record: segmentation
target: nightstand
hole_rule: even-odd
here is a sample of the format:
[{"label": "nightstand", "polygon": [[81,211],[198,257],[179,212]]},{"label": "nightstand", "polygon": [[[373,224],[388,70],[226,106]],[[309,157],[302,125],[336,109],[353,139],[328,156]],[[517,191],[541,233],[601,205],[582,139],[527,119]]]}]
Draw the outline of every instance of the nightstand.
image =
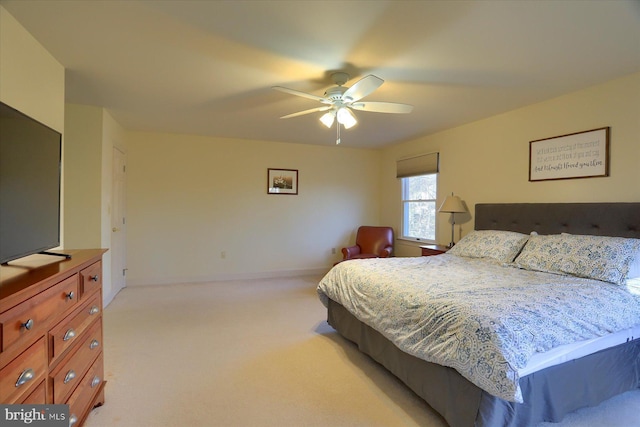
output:
[{"label": "nightstand", "polygon": [[430,256],[442,254],[448,251],[450,249],[446,246],[442,245],[431,244],[429,245],[424,245],[420,246],[422,252],[421,255],[424,256]]}]

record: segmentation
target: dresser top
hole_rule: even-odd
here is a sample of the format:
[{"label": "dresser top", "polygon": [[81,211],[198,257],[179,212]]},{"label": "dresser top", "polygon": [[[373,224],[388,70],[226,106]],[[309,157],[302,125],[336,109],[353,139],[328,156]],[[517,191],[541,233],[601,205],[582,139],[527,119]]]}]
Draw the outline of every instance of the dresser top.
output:
[{"label": "dresser top", "polygon": [[0,300],[1,300],[27,292],[32,285],[43,282],[54,284],[58,281],[75,273],[101,259],[107,249],[76,249],[74,250],[61,250],[56,252],[72,255],[70,259],[48,255],[33,255],[15,260],[0,266]]}]

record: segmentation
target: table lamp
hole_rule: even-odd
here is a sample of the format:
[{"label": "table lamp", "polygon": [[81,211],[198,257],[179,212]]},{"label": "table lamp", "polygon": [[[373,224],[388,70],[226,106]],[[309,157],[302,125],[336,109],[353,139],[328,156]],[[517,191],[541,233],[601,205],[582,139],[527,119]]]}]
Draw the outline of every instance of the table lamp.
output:
[{"label": "table lamp", "polygon": [[451,195],[446,197],[446,198],[440,207],[438,211],[451,214],[452,222],[451,241],[448,246],[448,248],[452,248],[455,244],[454,239],[455,213],[463,213],[467,212],[467,210],[460,198],[452,193]]}]

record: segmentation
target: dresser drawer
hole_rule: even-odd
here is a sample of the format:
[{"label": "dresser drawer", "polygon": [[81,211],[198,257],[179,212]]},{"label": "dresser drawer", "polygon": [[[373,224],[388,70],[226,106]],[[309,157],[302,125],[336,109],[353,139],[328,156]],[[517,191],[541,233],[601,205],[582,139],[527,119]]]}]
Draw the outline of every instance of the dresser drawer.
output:
[{"label": "dresser drawer", "polygon": [[2,341],[1,346],[1,351],[6,351],[11,347],[26,342],[34,336],[36,332],[49,325],[52,319],[75,306],[78,300],[78,275],[73,275],[36,295],[32,298],[14,307],[0,315],[0,324]]},{"label": "dresser drawer", "polygon": [[101,304],[100,293],[95,293],[87,302],[82,304],[81,308],[76,310],[72,313],[49,332],[49,339],[50,345],[49,350],[49,357],[52,363],[63,354],[65,350],[82,338],[82,335],[101,314]]},{"label": "dresser drawer", "polygon": [[45,396],[46,390],[46,384],[44,380],[35,388],[36,389],[32,392],[25,398],[19,403],[23,404],[46,404]]},{"label": "dresser drawer", "polygon": [[42,381],[46,376],[47,363],[46,358],[46,348],[44,338],[42,338],[26,349],[26,350],[0,370],[0,402],[5,403],[11,403],[18,402],[25,398],[34,389],[34,385]]},{"label": "dresser drawer", "polygon": [[102,266],[101,262],[97,262],[84,269],[80,272],[80,276],[81,296],[84,297],[84,295],[94,292],[102,288]]},{"label": "dresser drawer", "polygon": [[102,323],[100,318],[91,328],[78,346],[77,351],[65,358],[55,370],[50,373],[51,378],[54,404],[63,403],[95,360],[102,350]]},{"label": "dresser drawer", "polygon": [[66,402],[69,406],[69,413],[70,419],[75,416],[78,421],[82,421],[90,404],[94,401],[96,395],[101,389],[103,385],[103,358],[102,353],[82,379],[77,387]]}]

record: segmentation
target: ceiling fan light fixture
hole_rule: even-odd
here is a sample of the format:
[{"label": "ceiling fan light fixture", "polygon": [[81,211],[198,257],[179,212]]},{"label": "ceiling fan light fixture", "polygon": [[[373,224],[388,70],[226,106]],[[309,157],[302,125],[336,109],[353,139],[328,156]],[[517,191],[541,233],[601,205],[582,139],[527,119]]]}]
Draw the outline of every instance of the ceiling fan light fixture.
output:
[{"label": "ceiling fan light fixture", "polygon": [[358,123],[353,113],[349,109],[345,107],[340,107],[337,112],[337,117],[338,123],[342,124],[346,128],[344,129],[349,129]]},{"label": "ceiling fan light fixture", "polygon": [[290,118],[318,112],[325,112],[320,119],[321,123],[329,129],[337,119],[336,127],[337,137],[336,143],[340,144],[340,124],[346,129],[350,129],[357,124],[356,116],[352,110],[383,113],[411,113],[413,106],[405,104],[386,102],[361,102],[359,101],[373,92],[384,83],[384,80],[373,75],[368,75],[360,79],[350,87],[343,86],[351,78],[348,74],[341,72],[336,72],[331,75],[336,86],[326,89],[323,97],[279,86],[273,86],[273,89],[283,92],[317,101],[325,106],[314,108],[283,116],[281,118]]},{"label": "ceiling fan light fixture", "polygon": [[335,111],[330,111],[321,116],[320,120],[327,128],[331,128],[332,125],[334,121],[336,115]]}]

